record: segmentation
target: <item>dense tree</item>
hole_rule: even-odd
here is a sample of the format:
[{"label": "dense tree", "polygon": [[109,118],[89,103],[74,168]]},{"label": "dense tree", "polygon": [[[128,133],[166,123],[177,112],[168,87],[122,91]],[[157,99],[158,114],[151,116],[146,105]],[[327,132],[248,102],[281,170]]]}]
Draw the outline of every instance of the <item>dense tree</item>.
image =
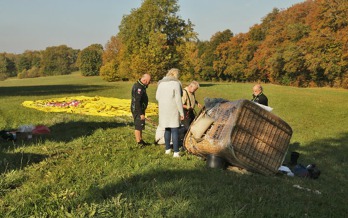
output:
[{"label": "dense tree", "polygon": [[82,50],[79,54],[78,59],[78,63],[80,71],[83,76],[94,76],[99,75],[99,71],[101,67],[102,64],[103,46],[99,44],[93,44]]},{"label": "dense tree", "polygon": [[[241,81],[259,81],[298,86],[344,86],[347,82],[347,74],[348,60],[347,56],[348,20],[348,2],[339,0],[321,0],[315,1],[309,0],[283,11],[276,9],[263,18],[262,23],[254,26],[250,30],[247,34],[239,34],[231,38],[229,42],[224,43],[217,47],[214,54],[216,55],[213,65],[218,77],[222,79]],[[206,59],[207,64],[210,61]]]},{"label": "dense tree", "polygon": [[40,68],[41,57],[41,53],[38,51],[32,51],[26,50],[23,54],[17,55],[16,59],[17,73],[17,77],[20,78],[25,78],[36,77],[40,76],[39,68]]},{"label": "dense tree", "polygon": [[69,74],[75,70],[76,70],[75,61],[76,63],[78,51],[75,50],[65,45],[62,45],[60,46],[47,47],[42,53],[41,66],[40,70],[42,75],[46,76],[53,75],[60,75]]},{"label": "dense tree", "polygon": [[18,59],[17,68],[19,72],[26,71],[24,70],[29,70],[31,67],[31,62],[28,56],[24,54],[23,54],[18,57]]},{"label": "dense tree", "polygon": [[[107,81],[125,80],[137,78],[145,72],[152,73],[154,81],[162,78],[169,68],[174,67],[181,69],[183,80],[189,80],[258,81],[305,87],[310,86],[331,86],[348,88],[348,0],[308,0],[283,10],[275,8],[261,20],[262,22],[251,27],[248,32],[235,35],[228,29],[214,34],[209,41],[200,41],[194,31],[194,26],[190,21],[186,22],[177,15],[179,8],[176,0],[143,0],[141,7],[137,9],[132,9],[129,15],[124,16],[120,25],[118,34],[110,38],[102,55],[102,66],[99,74]],[[7,54],[0,54],[0,72],[3,78],[13,75],[17,69],[20,77],[30,77],[40,75],[52,75],[69,73],[79,66],[83,75],[97,75],[101,60],[101,55],[95,50],[102,51],[92,45],[81,52],[77,64],[76,59],[78,51],[65,46],[51,47],[41,52],[32,52],[28,51],[18,56]]]},{"label": "dense tree", "polygon": [[198,52],[197,43],[195,42],[186,42],[177,48],[178,52],[180,53],[182,58],[181,57],[180,67],[181,65],[182,74],[181,79],[185,81],[194,80],[200,80],[201,78],[199,71],[200,73],[200,67],[199,69],[200,63],[199,64],[200,59],[198,57]]},{"label": "dense tree", "polygon": [[[178,51],[178,47],[182,45],[186,42],[195,39],[195,34],[189,21],[187,25],[177,14],[179,7],[176,0],[144,0],[140,8],[132,10],[130,14],[123,17],[117,37],[119,43],[122,43],[115,59],[110,62],[104,60],[103,72],[108,72],[109,78],[137,78],[145,72],[151,73],[154,80],[160,79],[166,72],[170,68],[175,67],[179,67],[182,62],[183,55]],[[116,76],[110,76],[109,74],[115,72]],[[108,46],[105,52],[108,52]],[[111,68],[116,67],[115,70]]]},{"label": "dense tree", "polygon": [[16,75],[15,57],[13,54],[1,53],[0,56],[0,80],[3,80],[7,78],[7,77],[11,77]]},{"label": "dense tree", "polygon": [[[125,50],[121,48],[123,45],[119,37],[113,35],[106,45],[102,56],[103,64],[100,70],[100,74],[104,80],[109,81],[117,81],[128,77],[125,75],[121,75],[118,70],[121,64],[121,57],[123,57],[122,52]],[[120,71],[122,72],[126,72],[125,69],[124,71]]]},{"label": "dense tree", "polygon": [[[209,42],[200,45],[202,49],[202,46],[204,51],[200,53],[200,57],[202,60],[203,66],[201,66],[202,72],[201,70],[202,76],[202,77],[206,79],[207,80],[211,80],[217,78],[224,79],[223,76],[223,72],[222,74],[223,69],[219,69],[217,73],[216,71],[217,67],[213,68],[214,62],[215,61],[219,61],[220,57],[215,52],[219,45],[226,42],[230,40],[231,37],[233,37],[233,32],[232,34],[231,30],[228,29],[221,32],[218,32],[214,34],[211,38]],[[222,65],[219,66],[222,67]]]}]

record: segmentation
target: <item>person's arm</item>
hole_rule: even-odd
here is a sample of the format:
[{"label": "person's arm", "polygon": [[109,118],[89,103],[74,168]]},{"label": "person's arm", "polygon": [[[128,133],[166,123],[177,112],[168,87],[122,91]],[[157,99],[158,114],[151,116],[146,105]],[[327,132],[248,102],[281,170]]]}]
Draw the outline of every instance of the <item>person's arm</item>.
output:
[{"label": "person's arm", "polygon": [[199,108],[202,108],[202,106],[196,99],[195,102]]},{"label": "person's arm", "polygon": [[142,107],[141,102],[142,96],[144,92],[141,88],[134,86],[133,91],[134,96],[135,100],[135,111],[134,111],[135,113],[140,115],[144,115],[143,110],[142,112]]}]

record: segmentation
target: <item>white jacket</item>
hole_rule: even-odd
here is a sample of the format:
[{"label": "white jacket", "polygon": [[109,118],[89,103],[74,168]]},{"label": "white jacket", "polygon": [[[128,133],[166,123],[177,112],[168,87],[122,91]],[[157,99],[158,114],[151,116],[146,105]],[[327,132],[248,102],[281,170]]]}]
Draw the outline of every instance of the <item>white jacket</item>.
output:
[{"label": "white jacket", "polygon": [[156,100],[158,101],[159,111],[159,126],[162,128],[175,128],[179,127],[180,123],[180,116],[184,115],[182,103],[181,99],[182,93],[182,89],[180,81],[174,78],[166,77],[159,81],[158,87],[156,93]]}]

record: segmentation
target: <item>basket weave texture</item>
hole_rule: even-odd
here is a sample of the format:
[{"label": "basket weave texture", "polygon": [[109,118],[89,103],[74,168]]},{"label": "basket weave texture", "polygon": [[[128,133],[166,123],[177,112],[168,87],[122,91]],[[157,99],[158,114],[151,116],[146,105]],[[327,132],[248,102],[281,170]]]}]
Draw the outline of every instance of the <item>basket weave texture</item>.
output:
[{"label": "basket weave texture", "polygon": [[279,168],[284,160],[292,134],[292,129],[287,123],[280,118],[248,100],[242,99],[234,102],[226,101],[220,102],[209,108],[204,108],[199,114],[191,125],[194,125],[197,120],[201,119],[205,116],[209,116],[214,119],[214,123],[209,127],[204,136],[200,139],[195,139],[189,130],[184,139],[184,145],[189,152],[196,155],[204,157],[209,154],[213,154],[219,156],[224,157],[230,164],[244,168],[250,171],[257,172],[262,174],[269,175],[277,173]]}]

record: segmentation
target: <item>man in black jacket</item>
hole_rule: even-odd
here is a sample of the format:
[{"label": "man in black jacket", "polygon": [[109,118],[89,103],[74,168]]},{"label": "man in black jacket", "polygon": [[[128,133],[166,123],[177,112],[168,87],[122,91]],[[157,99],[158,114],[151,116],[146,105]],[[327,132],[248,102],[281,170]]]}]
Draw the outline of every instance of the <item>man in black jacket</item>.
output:
[{"label": "man in black jacket", "polygon": [[142,138],[142,132],[145,128],[145,111],[148,105],[148,97],[146,91],[147,88],[150,83],[151,79],[151,77],[149,74],[145,74],[133,85],[131,95],[132,95],[131,104],[131,111],[134,119],[135,131],[135,133],[134,131],[136,141],[140,147],[142,147],[146,145],[148,145],[148,143],[144,142]]},{"label": "man in black jacket", "polygon": [[268,98],[264,95],[262,86],[258,84],[253,87],[253,99],[251,101],[267,106],[268,106]]}]

